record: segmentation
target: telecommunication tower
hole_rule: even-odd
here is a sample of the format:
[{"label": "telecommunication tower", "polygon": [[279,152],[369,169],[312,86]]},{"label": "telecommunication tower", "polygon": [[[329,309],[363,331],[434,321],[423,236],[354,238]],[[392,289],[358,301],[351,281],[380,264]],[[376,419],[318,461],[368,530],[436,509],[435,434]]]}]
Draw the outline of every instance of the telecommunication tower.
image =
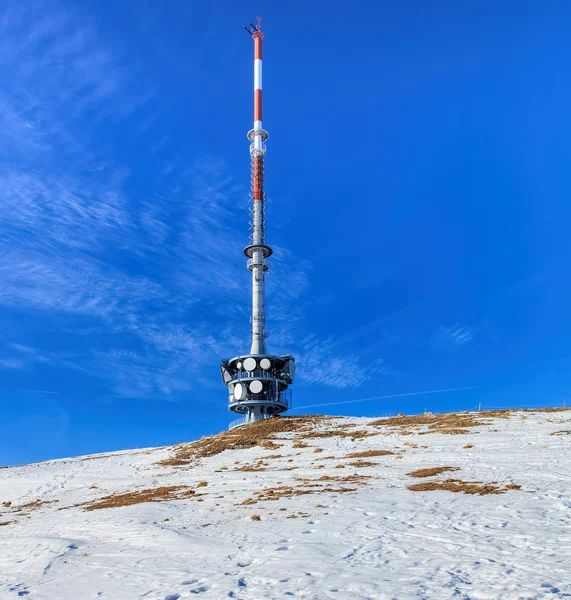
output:
[{"label": "telecommunication tower", "polygon": [[247,135],[250,142],[251,174],[250,212],[251,216],[251,243],[243,249],[247,259],[247,268],[252,274],[252,340],[250,353],[222,361],[220,368],[222,379],[229,391],[229,410],[244,416],[231,423],[231,427],[248,423],[282,413],[291,407],[291,390],[287,388],[293,383],[295,372],[295,361],[292,355],[281,356],[269,354],[266,349],[265,310],[265,296],[264,281],[268,266],[266,260],[274,253],[265,241],[265,215],[264,162],[268,132],[262,128],[262,44],[265,36],[261,29],[261,18],[257,17],[257,24],[245,28],[254,41],[254,125]]}]

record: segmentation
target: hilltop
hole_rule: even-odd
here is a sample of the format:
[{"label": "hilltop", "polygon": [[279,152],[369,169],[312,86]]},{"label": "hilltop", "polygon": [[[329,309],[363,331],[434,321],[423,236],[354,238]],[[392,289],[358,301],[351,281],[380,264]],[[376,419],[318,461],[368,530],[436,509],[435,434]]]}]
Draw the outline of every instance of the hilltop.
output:
[{"label": "hilltop", "polygon": [[404,416],[383,419],[312,416],[274,418],[186,444],[57,460],[0,469],[0,597],[37,600],[132,599],[175,600],[187,598],[259,600],[291,597],[308,599],[401,598],[539,599],[571,596],[569,569],[571,562],[571,411],[561,409]]}]

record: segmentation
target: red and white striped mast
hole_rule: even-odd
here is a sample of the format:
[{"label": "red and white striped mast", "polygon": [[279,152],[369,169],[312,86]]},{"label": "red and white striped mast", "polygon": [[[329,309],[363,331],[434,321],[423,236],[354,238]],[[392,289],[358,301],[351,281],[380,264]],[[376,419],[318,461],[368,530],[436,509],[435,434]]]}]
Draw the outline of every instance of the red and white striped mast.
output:
[{"label": "red and white striped mast", "polygon": [[265,305],[264,277],[268,267],[264,260],[272,254],[272,249],[265,244],[265,204],[264,181],[264,159],[266,151],[265,143],[268,138],[268,133],[262,128],[262,44],[265,36],[261,30],[261,18],[257,16],[257,24],[245,28],[251,36],[254,42],[254,116],[253,129],[249,131],[251,166],[251,201],[252,227],[251,244],[245,248],[244,252],[249,259],[248,268],[252,273],[252,340],[251,353],[255,355],[266,354]]},{"label": "red and white striped mast", "polygon": [[243,416],[230,424],[230,427],[242,425],[283,413],[291,407],[291,391],[289,387],[293,382],[295,374],[295,360],[293,356],[268,354],[266,347],[264,277],[269,268],[265,260],[272,255],[272,249],[265,243],[265,215],[264,162],[268,133],[262,128],[262,45],[264,37],[259,16],[256,24],[245,28],[254,41],[254,117],[253,128],[249,132],[251,164],[251,243],[243,250],[248,259],[247,265],[252,274],[252,337],[250,353],[223,360],[220,369],[222,379],[229,392],[229,410]]}]

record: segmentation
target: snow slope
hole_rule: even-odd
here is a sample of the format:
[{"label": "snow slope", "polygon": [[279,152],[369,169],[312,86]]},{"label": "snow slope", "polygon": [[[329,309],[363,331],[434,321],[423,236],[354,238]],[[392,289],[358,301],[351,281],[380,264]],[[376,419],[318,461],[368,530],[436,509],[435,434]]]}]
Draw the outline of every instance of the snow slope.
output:
[{"label": "snow slope", "polygon": [[[526,412],[515,411],[495,416],[481,413],[469,417],[479,424],[455,428],[393,421],[371,426],[371,419],[299,420],[300,430],[270,435],[276,446],[228,449],[200,459],[190,446],[129,451],[0,469],[0,533],[0,599],[24,597],[34,600],[140,599],[173,600],[183,598],[242,599],[465,598],[476,599],[571,598],[571,411]],[[505,493],[476,495],[446,491],[410,491],[408,485],[448,480],[481,482]],[[85,510],[105,497],[128,504],[141,490],[175,499]],[[415,470],[441,466],[460,467],[456,470],[420,479],[407,474]],[[393,454],[356,459],[347,454],[384,450]],[[180,466],[156,463],[184,456]],[[221,437],[228,447],[232,437]],[[513,483],[522,489],[505,489]]]}]

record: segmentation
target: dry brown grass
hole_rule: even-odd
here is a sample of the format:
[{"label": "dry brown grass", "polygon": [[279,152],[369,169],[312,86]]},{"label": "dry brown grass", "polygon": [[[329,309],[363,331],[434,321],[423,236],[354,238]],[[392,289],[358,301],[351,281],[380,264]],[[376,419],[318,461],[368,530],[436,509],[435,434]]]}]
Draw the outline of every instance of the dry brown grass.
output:
[{"label": "dry brown grass", "polygon": [[208,481],[204,480],[198,482],[197,487],[205,487],[209,485]]},{"label": "dry brown grass", "polygon": [[256,498],[252,498],[253,502],[262,501],[276,501],[282,498],[292,497],[311,494],[332,493],[341,493],[354,492],[358,488],[338,487],[336,488],[318,485],[310,486],[312,487],[300,486],[281,486],[276,488],[272,488],[255,493]]},{"label": "dry brown grass", "polygon": [[36,510],[45,506],[54,504],[60,501],[56,500],[40,500],[38,499],[25,504],[23,504],[18,506],[17,509],[22,510]]},{"label": "dry brown grass", "polygon": [[[240,505],[247,506],[255,504],[261,501],[276,501],[285,498],[311,494],[334,493],[344,493],[357,491],[357,487],[346,487],[347,484],[352,484],[365,485],[371,477],[367,476],[354,474],[346,476],[323,476],[316,480],[311,480],[307,478],[298,478],[299,484],[295,485],[284,485],[266,489],[256,492],[250,497],[241,502]],[[330,487],[332,483],[336,483],[337,487]]]},{"label": "dry brown grass", "polygon": [[261,516],[259,514],[255,514],[250,517],[250,519],[255,521],[259,521],[261,520]]},{"label": "dry brown grass", "polygon": [[180,499],[186,499],[196,494],[195,491],[187,486],[166,486],[157,488],[147,489],[135,492],[130,492],[106,496],[92,503],[81,504],[75,506],[81,506],[88,511],[107,508],[113,508],[149,502],[165,502]]},{"label": "dry brown grass", "polygon": [[524,412],[529,412],[533,413],[540,412],[552,413],[559,412],[564,412],[571,411],[571,408],[567,407],[553,407],[551,408],[527,409],[523,409]]},{"label": "dry brown grass", "polygon": [[11,507],[12,503],[11,501],[5,501],[0,504],[4,507],[7,508]]},{"label": "dry brown grass", "polygon": [[263,448],[269,450],[276,450],[282,447],[282,445],[276,443],[271,440],[261,440],[259,444],[256,444]]},{"label": "dry brown grass", "polygon": [[234,471],[239,472],[263,472],[267,470],[267,469],[261,466],[255,465],[250,465],[248,464],[236,469],[234,469]]},{"label": "dry brown grass", "polygon": [[483,484],[480,482],[470,482],[452,479],[447,479],[442,481],[427,482],[409,485],[408,489],[412,491],[448,491],[456,493],[463,493],[473,495],[492,495],[502,494],[509,490],[519,490],[521,486],[514,484],[509,484],[503,488],[493,484]]},{"label": "dry brown grass", "polygon": [[558,435],[571,435],[571,430],[560,430],[558,431],[553,432],[549,435],[553,436]]},{"label": "dry brown grass", "polygon": [[352,462],[347,465],[350,466],[360,468],[369,467],[373,467],[378,465],[379,464],[371,461],[366,461],[360,460],[358,461]]},{"label": "dry brown grass", "polygon": [[[410,434],[413,428],[418,434],[427,433],[462,434],[470,432],[468,428],[484,425],[487,421],[479,416],[474,413],[443,413],[441,414],[430,414],[403,416],[392,417],[385,419],[376,420],[369,423],[370,426],[378,427],[401,428],[401,434],[406,435]],[[422,432],[420,428],[427,428]]]},{"label": "dry brown grass", "polygon": [[323,431],[311,431],[304,433],[301,437],[308,439],[320,439],[336,437],[343,438],[348,438],[353,441],[364,438],[378,435],[379,431],[373,431],[361,430],[351,431],[348,429],[354,425],[349,426],[340,426]]},{"label": "dry brown grass", "polygon": [[307,415],[303,416],[274,417],[266,419],[190,443],[180,444],[173,447],[169,458],[157,463],[164,466],[182,466],[199,459],[215,455],[227,450],[243,449],[257,446],[269,449],[280,448],[272,439],[276,435],[283,433],[308,431],[317,424],[325,423],[333,418],[319,415]]},{"label": "dry brown grass", "polygon": [[558,407],[554,408],[534,409],[512,409],[488,410],[471,413],[466,412],[434,414],[430,413],[419,415],[400,416],[376,420],[369,423],[370,426],[378,427],[401,428],[401,435],[436,433],[453,434],[459,434],[474,433],[469,429],[483,425],[490,424],[492,419],[506,419],[515,414],[528,413],[557,413],[571,410],[567,408]]},{"label": "dry brown grass", "polygon": [[440,467],[426,468],[416,470],[407,474],[412,477],[422,478],[434,476],[440,474],[444,472],[455,471],[460,470],[460,468],[455,466],[444,466]]},{"label": "dry brown grass", "polygon": [[467,444],[462,447],[465,449],[467,449],[475,447],[472,445],[474,444]]},{"label": "dry brown grass", "polygon": [[293,441],[293,446],[291,446],[295,449],[300,448],[307,448],[310,446],[297,438],[296,437]]},{"label": "dry brown grass", "polygon": [[366,483],[366,480],[373,478],[369,475],[352,474],[350,475],[337,475],[339,476],[325,475],[319,477],[317,481],[331,481],[347,483]]},{"label": "dry brown grass", "polygon": [[0,526],[6,526],[12,523],[11,521],[3,521],[5,522],[0,522]]},{"label": "dry brown grass", "polygon": [[388,450],[366,450],[368,451],[356,452],[346,455],[346,458],[366,458],[377,457],[382,456],[393,455],[394,453]]}]

